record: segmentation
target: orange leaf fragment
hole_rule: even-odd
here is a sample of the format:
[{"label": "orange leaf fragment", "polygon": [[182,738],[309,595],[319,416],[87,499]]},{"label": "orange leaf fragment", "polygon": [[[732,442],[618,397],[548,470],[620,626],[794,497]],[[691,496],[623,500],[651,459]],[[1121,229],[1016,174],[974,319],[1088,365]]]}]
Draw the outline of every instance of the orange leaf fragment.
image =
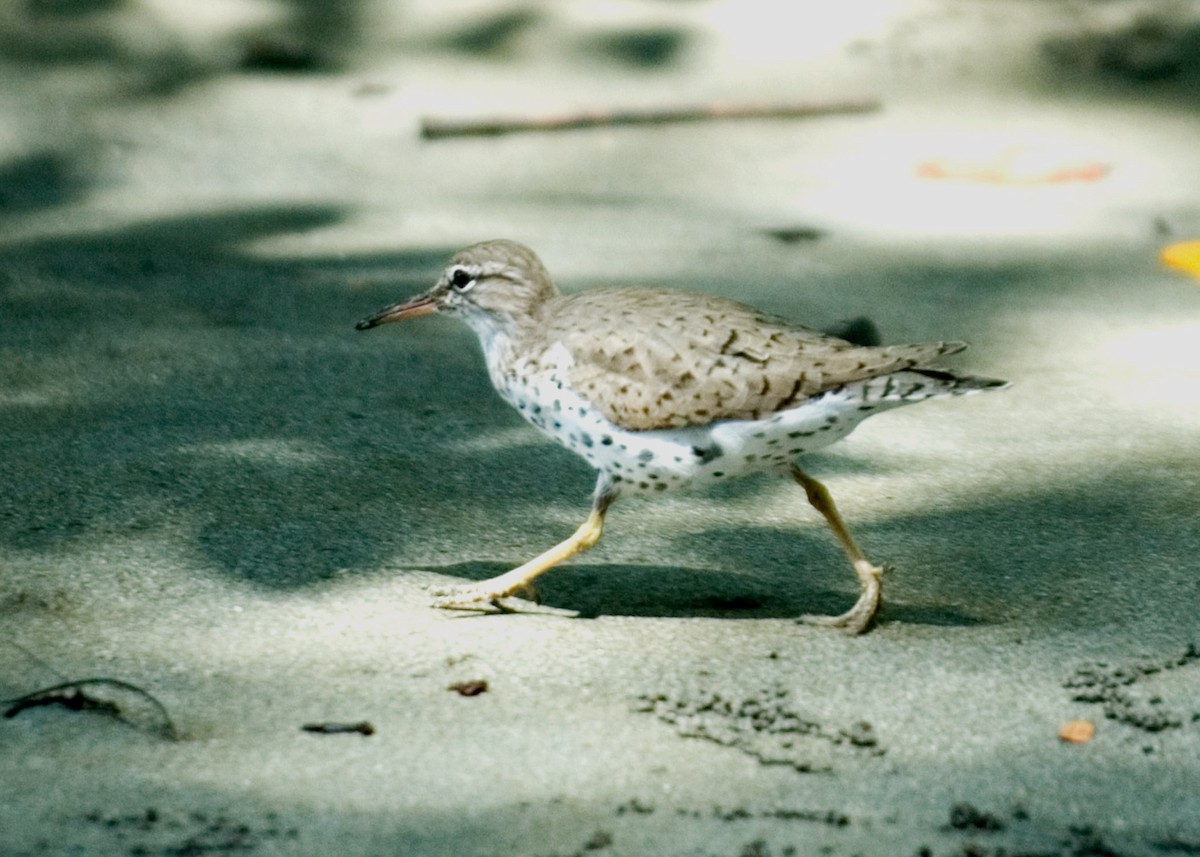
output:
[{"label": "orange leaf fragment", "polygon": [[1060,741],[1073,744],[1088,743],[1095,735],[1095,726],[1093,722],[1086,720],[1072,720],[1064,723],[1059,727],[1058,736]]},{"label": "orange leaf fragment", "polygon": [[1077,161],[1057,153],[1019,147],[1011,147],[993,155],[969,159],[943,158],[926,160],[917,165],[916,174],[919,178],[942,180],[955,180],[998,185],[1034,185],[1097,181],[1105,177],[1111,170],[1110,164],[1094,161]]},{"label": "orange leaf fragment", "polygon": [[1194,275],[1200,276],[1200,240],[1191,240],[1170,245],[1162,249],[1160,253],[1160,261],[1163,266]]}]

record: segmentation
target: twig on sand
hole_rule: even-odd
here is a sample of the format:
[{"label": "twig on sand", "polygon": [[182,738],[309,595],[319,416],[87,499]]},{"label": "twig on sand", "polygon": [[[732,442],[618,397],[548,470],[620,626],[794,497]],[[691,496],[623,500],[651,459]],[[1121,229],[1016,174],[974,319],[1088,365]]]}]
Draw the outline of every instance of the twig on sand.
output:
[{"label": "twig on sand", "polygon": [[301,729],[306,732],[325,735],[354,733],[369,737],[375,733],[375,727],[368,721],[362,721],[353,723],[336,723],[332,722],[310,723],[302,725]]},{"label": "twig on sand", "polygon": [[[3,702],[6,707],[3,712],[4,718],[13,718],[27,709],[50,705],[61,705],[73,711],[91,711],[107,715],[144,731],[155,732],[171,740],[178,740],[178,733],[164,705],[149,692],[131,683],[107,677],[97,677],[70,681],[38,690]],[[139,704],[149,710],[139,713],[135,711]]]},{"label": "twig on sand", "polygon": [[852,99],[848,100],[765,105],[711,104],[707,106],[652,109],[624,109],[585,112],[537,118],[507,117],[463,119],[425,118],[421,121],[420,135],[424,140],[468,136],[496,136],[509,133],[532,131],[555,131],[587,128],[738,119],[788,119],[841,114],[873,112],[883,108],[877,99]]}]

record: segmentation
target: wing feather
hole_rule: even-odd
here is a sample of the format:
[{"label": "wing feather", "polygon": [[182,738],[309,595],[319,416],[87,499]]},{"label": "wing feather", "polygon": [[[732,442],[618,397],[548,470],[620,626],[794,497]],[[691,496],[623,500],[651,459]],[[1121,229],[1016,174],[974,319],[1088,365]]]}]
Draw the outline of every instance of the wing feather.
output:
[{"label": "wing feather", "polygon": [[612,422],[631,430],[674,428],[727,419],[760,419],[847,384],[911,368],[929,368],[929,361],[966,347],[961,343],[950,342],[865,348],[788,322],[733,301],[697,294],[654,289],[609,289],[556,298],[536,334],[543,353],[560,344],[574,360],[569,374],[572,385]]}]

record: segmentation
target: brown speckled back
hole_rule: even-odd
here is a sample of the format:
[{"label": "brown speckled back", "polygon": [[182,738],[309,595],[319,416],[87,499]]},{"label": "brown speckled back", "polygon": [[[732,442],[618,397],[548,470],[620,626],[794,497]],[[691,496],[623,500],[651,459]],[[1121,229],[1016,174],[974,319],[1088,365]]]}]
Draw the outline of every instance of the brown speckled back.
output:
[{"label": "brown speckled back", "polygon": [[569,377],[575,389],[617,425],[632,430],[680,427],[731,419],[759,419],[800,404],[825,391],[910,368],[929,368],[937,357],[963,350],[964,344],[955,342],[865,348],[792,324],[731,300],[699,294],[658,289],[624,288],[595,290],[550,300],[542,313],[542,325],[528,330],[520,350],[535,361],[560,343],[575,361]]}]

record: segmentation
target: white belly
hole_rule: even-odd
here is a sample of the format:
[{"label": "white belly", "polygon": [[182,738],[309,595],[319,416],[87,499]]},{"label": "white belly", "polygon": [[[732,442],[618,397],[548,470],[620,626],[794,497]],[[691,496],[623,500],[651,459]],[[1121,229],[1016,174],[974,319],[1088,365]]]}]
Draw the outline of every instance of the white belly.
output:
[{"label": "white belly", "polygon": [[[531,383],[521,381],[519,373],[496,384],[500,393],[532,425],[609,475],[623,492],[652,492],[702,486],[752,472],[787,472],[795,457],[830,444],[847,435],[869,412],[860,411],[857,399],[846,391],[835,391],[800,406],[761,420],[724,420],[702,426],[640,431],[625,430],[605,418],[596,408],[568,388],[562,376],[543,376]],[[890,403],[880,403],[880,410]]]}]

